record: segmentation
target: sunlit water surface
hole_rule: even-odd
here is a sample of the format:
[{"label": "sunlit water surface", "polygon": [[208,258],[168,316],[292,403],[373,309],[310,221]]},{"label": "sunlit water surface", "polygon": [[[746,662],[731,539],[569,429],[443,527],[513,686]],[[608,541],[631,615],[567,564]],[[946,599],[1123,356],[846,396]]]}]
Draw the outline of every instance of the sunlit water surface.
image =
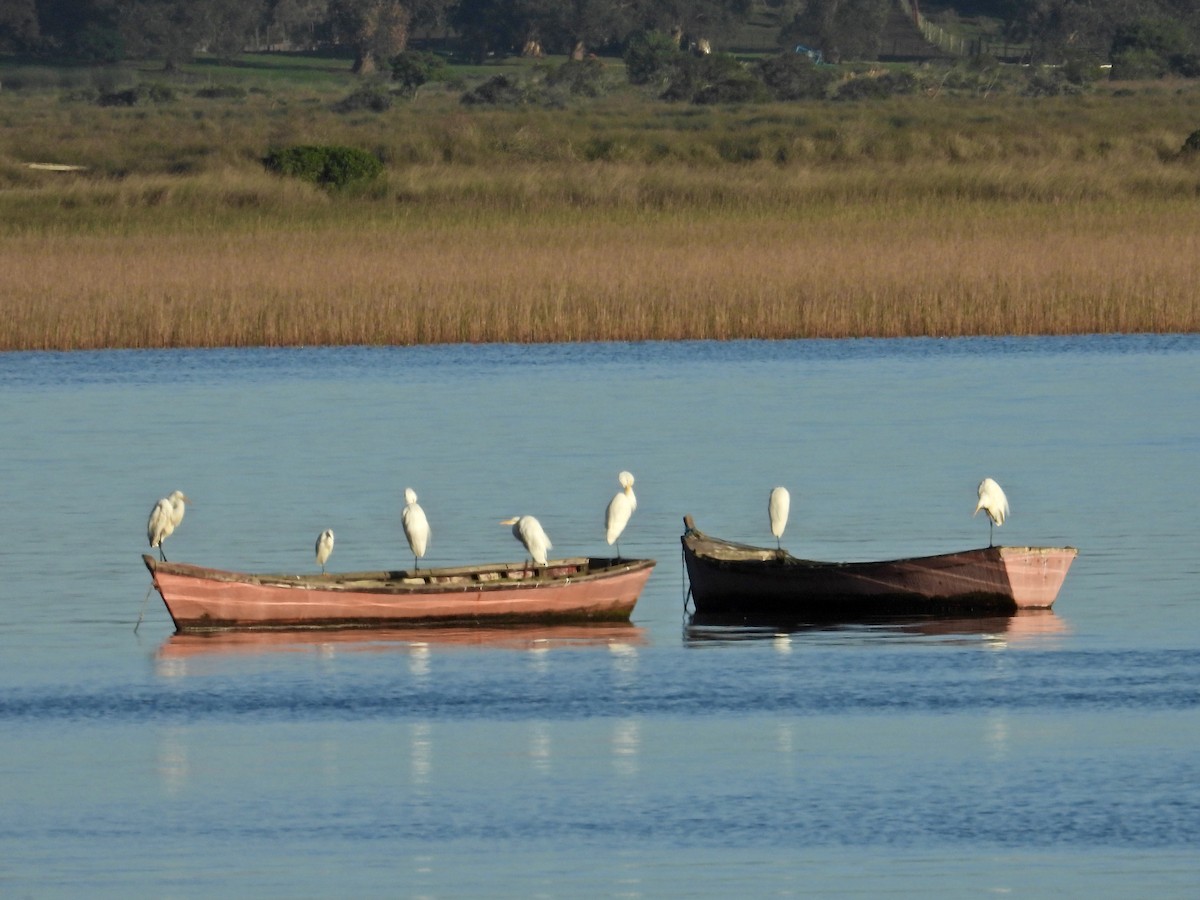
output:
[{"label": "sunlit water surface", "polygon": [[[1200,478],[1200,338],[1091,337],[1075,339],[661,344],[0,355],[0,896],[545,896],[1194,896],[1200,880]],[[150,505],[176,487],[194,501],[166,549],[170,558],[239,569],[314,570],[312,542],[323,527],[335,529],[334,570],[404,565],[409,556],[398,521],[404,486],[415,487],[433,525],[432,566],[521,557],[501,518],[529,512],[540,517],[561,556],[605,552],[601,515],[623,467],[635,472],[639,506],[620,549],[659,562],[628,628],[177,638],[140,562]],[[936,552],[987,543],[987,522],[971,517],[976,483],[991,474],[1007,489],[1013,513],[996,538],[1010,544],[1073,544],[1081,551],[1051,616],[806,628],[689,628],[678,540],[685,512],[711,534],[767,545],[766,494],[783,483],[794,496],[785,546],[809,558],[860,559]]]}]

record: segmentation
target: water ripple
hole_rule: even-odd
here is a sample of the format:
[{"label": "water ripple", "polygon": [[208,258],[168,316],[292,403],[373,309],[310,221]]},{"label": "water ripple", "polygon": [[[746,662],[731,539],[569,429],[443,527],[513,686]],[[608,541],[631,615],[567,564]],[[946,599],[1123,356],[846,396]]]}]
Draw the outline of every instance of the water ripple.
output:
[{"label": "water ripple", "polygon": [[569,665],[557,664],[551,673],[535,674],[508,654],[480,654],[469,667],[435,655],[420,673],[405,665],[360,669],[354,678],[326,680],[289,668],[250,678],[231,673],[189,675],[187,665],[175,661],[158,684],[114,684],[91,690],[55,688],[9,690],[0,700],[0,721],[95,720],[128,722],[255,718],[275,721],[403,719],[489,720],[560,719],[629,716],[710,716],[944,713],[981,711],[1186,710],[1200,708],[1200,651],[1025,652],[997,657],[976,651],[951,652],[940,657],[911,651],[861,654],[827,651],[787,656],[765,650],[748,660],[726,661],[701,653],[667,681],[660,670],[654,682],[633,679],[613,665],[611,654],[574,654]]}]

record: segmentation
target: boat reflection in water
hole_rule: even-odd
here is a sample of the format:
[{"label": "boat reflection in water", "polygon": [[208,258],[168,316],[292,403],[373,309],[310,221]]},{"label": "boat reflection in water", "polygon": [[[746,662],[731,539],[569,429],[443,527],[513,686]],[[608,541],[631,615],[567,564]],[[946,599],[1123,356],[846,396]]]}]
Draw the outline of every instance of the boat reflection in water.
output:
[{"label": "boat reflection in water", "polygon": [[783,653],[790,652],[793,640],[807,637],[857,642],[926,640],[941,643],[982,643],[997,648],[1020,643],[1035,643],[1065,636],[1070,632],[1064,619],[1048,609],[1033,609],[1009,615],[968,617],[901,617],[857,619],[850,621],[803,621],[693,614],[684,621],[684,644],[697,645],[715,642],[772,641],[776,650]]},{"label": "boat reflection in water", "polygon": [[428,671],[428,660],[431,649],[469,651],[479,649],[525,651],[539,655],[571,648],[607,646],[615,655],[619,669],[630,654],[648,642],[645,630],[629,623],[496,627],[442,627],[383,629],[224,631],[200,633],[174,633],[158,648],[155,658],[158,674],[170,677],[193,674],[236,658],[265,657],[272,654],[313,654],[327,660],[343,654],[368,653],[394,653],[406,655],[415,676]]}]

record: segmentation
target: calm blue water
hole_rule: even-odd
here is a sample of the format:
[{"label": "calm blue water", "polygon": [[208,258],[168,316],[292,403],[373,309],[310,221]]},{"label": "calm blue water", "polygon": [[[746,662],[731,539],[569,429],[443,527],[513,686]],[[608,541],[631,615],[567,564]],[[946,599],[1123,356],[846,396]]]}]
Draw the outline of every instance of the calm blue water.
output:
[{"label": "calm blue water", "polygon": [[[1200,337],[1150,337],[0,354],[0,896],[629,897],[1047,895],[1193,897],[1200,880]],[[398,521],[404,487],[415,487],[433,525],[430,565],[519,558],[521,551],[499,519],[528,512],[541,518],[560,555],[604,552],[602,514],[622,467],[637,475],[638,510],[621,542],[622,552],[660,562],[628,628],[344,634],[208,640],[176,637],[141,564],[147,515],[156,498],[180,487],[194,501],[166,548],[170,558],[233,568],[312,571],[312,541],[325,526],[338,533],[331,569],[402,566],[409,556]],[[929,553],[987,543],[987,522],[970,516],[984,474],[1002,483],[1013,507],[998,543],[1075,545],[1081,550],[1052,615],[785,631],[689,627],[678,540],[685,512],[710,534],[768,545],[767,492],[784,483],[794,498],[784,545],[799,555],[842,560]]]}]

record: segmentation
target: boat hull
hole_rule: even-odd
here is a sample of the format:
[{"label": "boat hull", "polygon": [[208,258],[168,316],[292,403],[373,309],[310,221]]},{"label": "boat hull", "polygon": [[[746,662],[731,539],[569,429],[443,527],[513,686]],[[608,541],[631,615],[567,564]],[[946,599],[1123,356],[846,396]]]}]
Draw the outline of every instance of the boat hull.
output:
[{"label": "boat hull", "polygon": [[608,560],[580,559],[556,561],[537,569],[505,564],[474,568],[422,570],[418,573],[400,572],[356,573],[323,576],[253,575],[159,561],[145,554],[144,561],[153,578],[153,583],[180,633],[229,629],[375,628],[438,624],[495,624],[594,621],[627,621],[655,564],[653,560]]},{"label": "boat hull", "polygon": [[731,543],[708,537],[689,524],[682,539],[692,598],[697,614],[732,615],[806,616],[829,619],[880,616],[1011,612],[1026,609],[1049,609],[1054,602],[1077,551],[1073,548],[991,547],[925,557],[871,562],[829,563],[798,559],[782,551]]}]

